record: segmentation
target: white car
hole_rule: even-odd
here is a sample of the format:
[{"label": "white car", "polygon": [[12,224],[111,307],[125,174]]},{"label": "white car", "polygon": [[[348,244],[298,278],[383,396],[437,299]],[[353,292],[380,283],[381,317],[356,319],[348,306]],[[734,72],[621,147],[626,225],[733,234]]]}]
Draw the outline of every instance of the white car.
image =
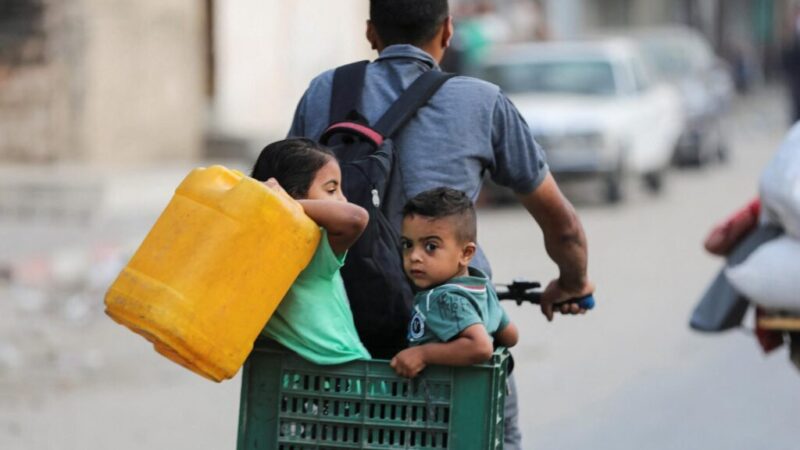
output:
[{"label": "white car", "polygon": [[674,162],[680,165],[702,165],[715,159],[725,160],[727,153],[727,145],[721,123],[731,101],[734,91],[734,84],[728,65],[715,55],[710,44],[702,34],[687,27],[674,25],[652,28],[642,28],[627,32],[642,46],[644,57],[649,61],[656,77],[675,86],[680,94],[685,119],[680,140],[675,150]]},{"label": "white car", "polygon": [[615,202],[622,198],[623,179],[627,173],[642,176],[646,186],[653,191],[661,190],[664,172],[668,169],[683,123],[680,99],[673,88],[665,84],[652,84],[636,43],[623,39],[599,41],[552,42],[518,44],[493,49],[486,59],[481,76],[499,85],[513,102],[529,125],[535,138],[544,148],[552,173],[558,178],[581,176],[595,176],[604,180],[606,201]]}]

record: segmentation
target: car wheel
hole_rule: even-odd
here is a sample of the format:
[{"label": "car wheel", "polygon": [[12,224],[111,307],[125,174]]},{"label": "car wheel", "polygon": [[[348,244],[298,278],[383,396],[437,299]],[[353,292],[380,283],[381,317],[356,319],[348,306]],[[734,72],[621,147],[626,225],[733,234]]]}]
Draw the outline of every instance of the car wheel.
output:
[{"label": "car wheel", "polygon": [[709,143],[707,142],[707,138],[705,138],[705,141],[701,141],[698,146],[695,158],[694,165],[699,168],[706,166],[715,159],[716,156],[714,148],[709,148]]},{"label": "car wheel", "polygon": [[616,204],[621,202],[624,197],[624,184],[626,176],[625,166],[626,154],[625,150],[623,148],[619,153],[616,165],[611,172],[606,173],[603,179],[605,188],[605,201],[609,204]]},{"label": "car wheel", "polygon": [[607,174],[604,179],[605,187],[605,199],[608,204],[615,204],[621,202],[624,196],[623,191],[624,173],[620,164],[618,168],[612,172]]},{"label": "car wheel", "polygon": [[650,193],[657,194],[663,191],[664,177],[663,171],[653,171],[655,172],[650,172],[644,175],[643,179],[645,186]]},{"label": "car wheel", "polygon": [[711,151],[708,147],[708,136],[702,136],[698,138],[696,145],[692,149],[692,153],[688,158],[687,162],[690,167],[701,168],[707,165],[712,159]]},{"label": "car wheel", "polygon": [[611,204],[615,204],[620,202],[623,198],[622,193],[622,184],[620,179],[616,176],[608,176],[605,181],[605,199],[607,203]]},{"label": "car wheel", "polygon": [[716,151],[716,157],[719,163],[723,164],[728,162],[730,159],[730,150],[728,145],[723,141],[721,139],[717,146]]}]

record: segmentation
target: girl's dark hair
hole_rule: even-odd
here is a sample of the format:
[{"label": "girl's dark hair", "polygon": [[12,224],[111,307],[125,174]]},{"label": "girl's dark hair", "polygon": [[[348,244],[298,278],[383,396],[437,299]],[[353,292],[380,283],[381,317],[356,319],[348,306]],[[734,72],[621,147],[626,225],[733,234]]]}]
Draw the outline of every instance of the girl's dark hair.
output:
[{"label": "girl's dark hair", "polygon": [[475,210],[472,201],[463,191],[445,187],[440,187],[425,191],[408,200],[402,211],[403,217],[417,215],[433,219],[450,218],[454,219],[456,237],[462,242],[475,242],[477,238],[477,222]]},{"label": "girl's dark hair", "polygon": [[306,197],[310,186],[318,170],[335,157],[329,149],[312,140],[304,138],[290,138],[269,144],[262,150],[253,168],[251,176],[260,181],[265,181],[270,178],[275,178],[288,194],[297,199]]},{"label": "girl's dark hair", "polygon": [[378,34],[385,45],[402,44],[423,45],[433,38],[442,24],[449,14],[448,0],[370,0],[370,20],[374,25]]}]

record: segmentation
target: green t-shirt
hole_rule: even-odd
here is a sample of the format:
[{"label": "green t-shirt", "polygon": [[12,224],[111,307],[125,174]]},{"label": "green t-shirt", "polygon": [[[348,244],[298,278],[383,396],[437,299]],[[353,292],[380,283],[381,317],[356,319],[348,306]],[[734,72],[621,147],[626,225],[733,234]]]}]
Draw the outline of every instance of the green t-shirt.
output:
[{"label": "green t-shirt", "polygon": [[479,270],[470,267],[468,276],[453,278],[446,283],[429,290],[419,292],[415,295],[412,319],[409,325],[408,339],[411,346],[434,342],[448,342],[457,336],[469,326],[479,323],[484,325],[489,335],[493,338],[495,333],[505,328],[509,323],[509,318],[501,306],[490,280]]},{"label": "green t-shirt", "polygon": [[336,256],[330,246],[326,231],[322,228],[322,237],[313,258],[305,269],[299,275],[264,328],[261,334],[280,343],[309,361],[323,365],[338,364],[359,359],[370,359],[370,355],[358,337],[340,271],[346,255]]}]

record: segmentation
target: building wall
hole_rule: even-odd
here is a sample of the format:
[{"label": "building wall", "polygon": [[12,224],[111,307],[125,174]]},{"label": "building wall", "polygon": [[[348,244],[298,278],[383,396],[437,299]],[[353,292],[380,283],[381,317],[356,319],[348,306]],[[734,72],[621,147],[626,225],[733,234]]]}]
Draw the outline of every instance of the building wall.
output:
[{"label": "building wall", "polygon": [[[203,20],[201,3],[194,0],[78,0],[67,2],[56,0],[7,0],[19,5],[0,21],[7,25],[9,17],[19,17],[19,27],[0,27],[0,38],[5,43],[12,39],[16,53],[3,52],[0,62],[0,161],[22,163],[78,162],[103,164],[191,158],[199,154],[202,141],[205,109],[202,85],[202,46]],[[40,15],[24,12],[40,6]]]},{"label": "building wall", "polygon": [[87,149],[86,158],[94,162],[126,162],[192,158],[201,152],[204,123],[205,106],[203,90],[203,11],[201,2],[193,0],[84,0],[86,15],[86,46],[84,70],[86,88],[82,128]]},{"label": "building wall", "polygon": [[25,161],[42,162],[53,160],[56,156],[56,144],[60,142],[72,148],[72,139],[68,113],[70,96],[74,93],[66,85],[61,89],[55,88],[69,77],[70,71],[63,58],[53,58],[52,42],[61,42],[64,48],[74,41],[69,32],[69,8],[62,4],[57,8],[49,8],[48,2],[41,0],[7,0],[0,16],[0,161],[21,162]]},{"label": "building wall", "polygon": [[216,2],[215,19],[215,93],[212,103],[213,128],[215,132],[241,137],[261,143],[284,136],[288,130],[296,104],[311,79],[322,71],[345,63],[374,57],[365,38],[365,24],[368,17],[368,0],[339,0],[333,1],[311,0],[237,0]]}]

